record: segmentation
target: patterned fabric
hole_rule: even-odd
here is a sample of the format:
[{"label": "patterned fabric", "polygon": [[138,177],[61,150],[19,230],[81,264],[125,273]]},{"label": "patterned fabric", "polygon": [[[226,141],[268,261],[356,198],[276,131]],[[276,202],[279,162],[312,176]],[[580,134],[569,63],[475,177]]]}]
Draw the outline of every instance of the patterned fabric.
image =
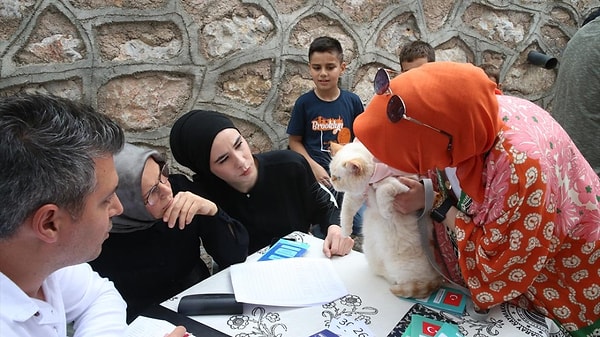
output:
[{"label": "patterned fabric", "polygon": [[442,271],[451,280],[457,284],[466,287],[466,285],[462,276],[458,262],[457,250],[452,238],[454,236],[445,225],[434,221],[434,235],[436,248],[434,252],[437,264],[443,268]]},{"label": "patterned fabric", "polygon": [[467,213],[459,213],[456,223],[456,232],[460,254],[460,267],[477,306],[487,309],[507,300],[522,307],[533,309],[560,322],[574,336],[598,336],[600,332],[600,234],[600,183],[597,176],[564,131],[544,110],[525,100],[507,96],[498,96],[501,117],[505,124],[496,143],[486,159],[484,171],[485,195],[482,203],[474,201]]},{"label": "patterned fabric", "polygon": [[[445,276],[460,286],[466,287],[458,262],[458,249],[455,236],[454,231],[444,224],[433,221],[434,228],[435,248],[434,254],[439,267],[442,266]],[[456,199],[454,193],[451,189],[453,188],[444,171],[436,169],[428,173],[428,178],[432,180],[433,189],[442,195],[444,199],[449,198]]]},{"label": "patterned fabric", "polygon": [[[405,108],[391,111],[413,119],[394,122],[388,118],[387,108],[392,95],[379,95],[373,98],[354,124],[355,134],[377,159],[402,171],[423,175],[434,169],[455,168],[462,192],[472,199],[471,206],[465,206],[466,214],[460,212],[455,222],[461,272],[473,296],[474,302],[482,309],[493,307],[507,301],[536,310],[558,321],[575,336],[600,335],[600,275],[597,261],[600,257],[600,212],[598,208],[600,189],[599,178],[561,127],[548,113],[531,102],[514,97],[494,94],[495,85],[482,70],[471,64],[448,62],[431,62],[393,78],[390,83],[391,91],[402,99]],[[453,148],[448,151],[449,135],[453,136]],[[432,126],[427,128],[414,120]]]},{"label": "patterned fabric", "polygon": [[394,328],[386,337],[405,337],[407,329],[412,320],[413,315],[418,315],[444,323],[448,323],[458,325],[460,335],[467,337],[500,336],[509,336],[514,337],[518,336],[537,337],[565,337],[570,335],[560,327],[556,327],[552,322],[547,322],[546,318],[534,312],[528,311],[510,304],[504,303],[500,306],[493,309],[488,319],[483,321],[466,315],[459,317],[450,313],[431,308],[417,303],[406,313]]}]

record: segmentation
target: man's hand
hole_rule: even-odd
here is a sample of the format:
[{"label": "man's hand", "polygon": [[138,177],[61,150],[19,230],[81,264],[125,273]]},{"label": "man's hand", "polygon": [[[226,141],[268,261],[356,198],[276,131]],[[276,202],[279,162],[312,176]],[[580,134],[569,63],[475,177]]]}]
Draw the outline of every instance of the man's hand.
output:
[{"label": "man's hand", "polygon": [[409,187],[409,190],[403,193],[400,193],[395,196],[393,204],[395,210],[403,214],[410,214],[424,208],[424,203],[425,193],[423,185],[418,181],[414,179],[410,178],[402,177],[398,177],[399,181],[408,187]]},{"label": "man's hand", "polygon": [[352,249],[354,245],[354,241],[351,237],[343,237],[341,227],[337,225],[330,225],[328,228],[327,235],[324,241],[323,248],[323,252],[327,257],[331,257],[335,255],[343,256],[348,254]]},{"label": "man's hand", "polygon": [[185,192],[180,192],[175,195],[171,204],[165,212],[163,216],[163,221],[167,222],[169,228],[173,228],[178,220],[179,225],[179,229],[184,229],[192,220],[195,215],[205,215],[212,216],[217,213],[218,209],[215,203],[192,193],[187,191]]}]

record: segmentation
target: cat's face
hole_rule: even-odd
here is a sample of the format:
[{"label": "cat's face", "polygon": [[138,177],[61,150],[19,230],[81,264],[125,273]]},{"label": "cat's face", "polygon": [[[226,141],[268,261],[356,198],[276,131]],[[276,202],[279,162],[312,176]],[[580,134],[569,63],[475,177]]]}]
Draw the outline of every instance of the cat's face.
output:
[{"label": "cat's face", "polygon": [[373,157],[367,149],[360,143],[355,142],[340,146],[332,146],[332,152],[333,156],[330,165],[331,181],[334,188],[338,191],[344,192],[359,193],[364,192],[374,171],[374,166]]}]

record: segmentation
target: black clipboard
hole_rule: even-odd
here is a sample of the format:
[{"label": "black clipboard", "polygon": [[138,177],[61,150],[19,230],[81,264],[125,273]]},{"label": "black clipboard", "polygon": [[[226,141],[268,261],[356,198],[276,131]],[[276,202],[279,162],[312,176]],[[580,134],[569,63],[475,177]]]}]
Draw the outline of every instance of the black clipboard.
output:
[{"label": "black clipboard", "polygon": [[157,304],[151,306],[142,312],[140,315],[152,318],[165,320],[175,325],[181,325],[185,327],[187,331],[198,337],[230,337],[230,336],[197,321]]}]

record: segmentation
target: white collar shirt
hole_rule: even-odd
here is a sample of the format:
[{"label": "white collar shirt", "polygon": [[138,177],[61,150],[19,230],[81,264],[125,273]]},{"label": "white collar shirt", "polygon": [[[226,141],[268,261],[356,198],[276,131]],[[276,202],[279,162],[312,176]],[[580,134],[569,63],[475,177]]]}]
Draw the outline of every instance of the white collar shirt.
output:
[{"label": "white collar shirt", "polygon": [[127,327],[126,320],[126,304],[112,283],[107,279],[101,278],[87,263],[63,268],[53,273],[44,281],[42,286],[46,300],[42,301],[28,296],[10,279],[0,271],[0,332],[3,337],[24,337],[52,336],[66,337],[66,322],[74,322],[75,337],[124,336]]}]

